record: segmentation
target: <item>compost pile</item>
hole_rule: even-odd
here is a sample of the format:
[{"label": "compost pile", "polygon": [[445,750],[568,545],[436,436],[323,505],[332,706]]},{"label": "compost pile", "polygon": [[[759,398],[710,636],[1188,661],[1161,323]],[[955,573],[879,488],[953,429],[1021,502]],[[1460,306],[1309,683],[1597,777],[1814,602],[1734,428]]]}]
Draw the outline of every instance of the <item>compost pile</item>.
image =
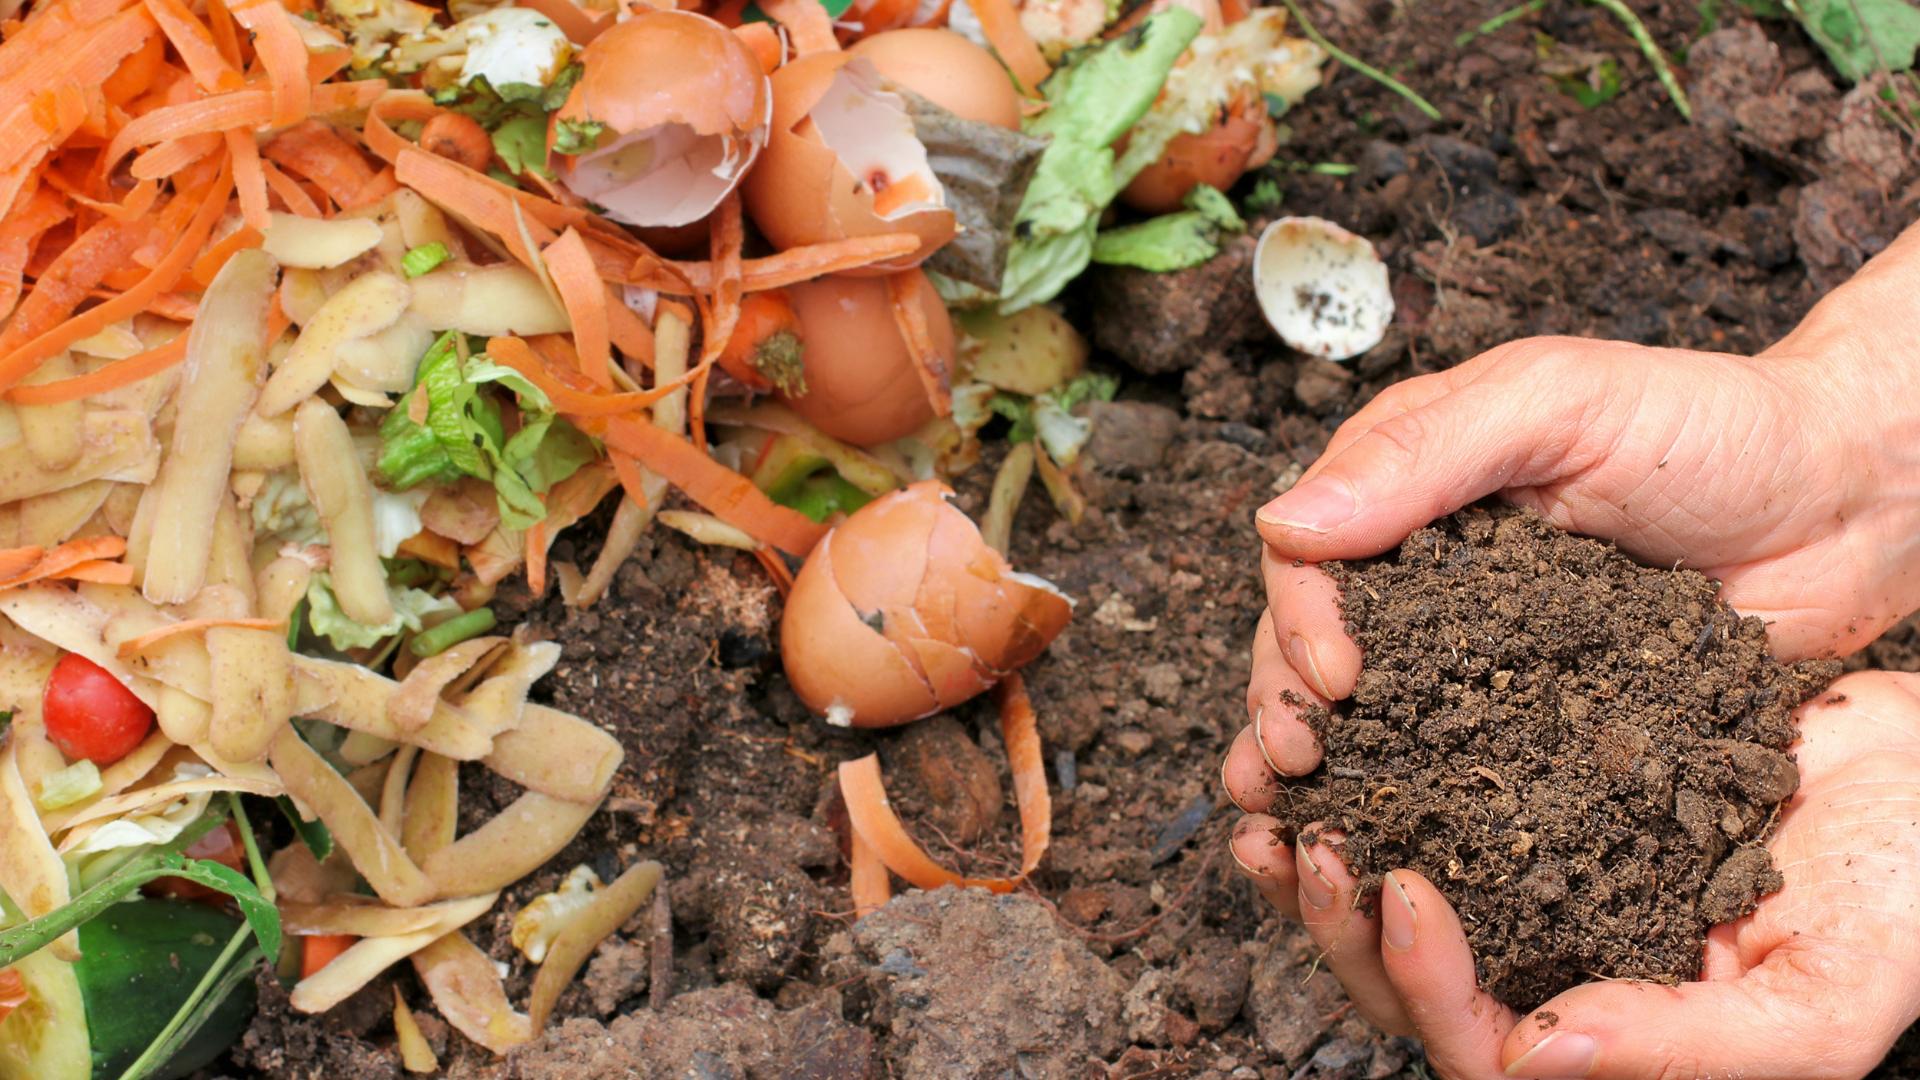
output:
[{"label": "compost pile", "polygon": [[1835,661],[1777,662],[1768,655],[1764,623],[1739,616],[1716,598],[1716,584],[1694,571],[1643,568],[1605,543],[1563,534],[1527,511],[1472,507],[1415,534],[1388,557],[1328,567],[1342,587],[1343,614],[1367,661],[1352,699],[1308,716],[1325,747],[1325,764],[1283,803],[1293,825],[1325,822],[1346,832],[1342,854],[1372,893],[1388,870],[1411,867],[1434,881],[1456,906],[1473,947],[1482,987],[1513,1006],[1527,1008],[1594,977],[1680,981],[1697,978],[1706,930],[1743,914],[1783,882],[1762,845],[1799,778],[1787,750],[1795,734],[1793,711],[1838,675]]}]

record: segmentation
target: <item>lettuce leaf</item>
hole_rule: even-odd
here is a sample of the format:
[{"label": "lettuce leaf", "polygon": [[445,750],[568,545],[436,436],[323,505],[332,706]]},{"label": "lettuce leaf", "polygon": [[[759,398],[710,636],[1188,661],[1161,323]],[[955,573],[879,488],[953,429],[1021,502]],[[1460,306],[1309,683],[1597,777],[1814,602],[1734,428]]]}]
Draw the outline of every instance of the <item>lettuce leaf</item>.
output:
[{"label": "lettuce leaf", "polygon": [[1051,137],[1020,207],[1001,289],[1001,311],[1008,313],[1051,299],[1091,262],[1099,216],[1141,168],[1159,157],[1171,135],[1133,142],[1158,142],[1151,146],[1129,145],[1126,167],[1121,168],[1111,146],[1149,110],[1175,63],[1201,30],[1203,21],[1191,11],[1177,7],[1153,15],[1135,30],[1083,52],[1053,74],[1042,88],[1050,106],[1026,124],[1028,133]]},{"label": "lettuce leaf", "polygon": [[1099,233],[1094,244],[1093,262],[1129,266],[1156,272],[1180,270],[1204,263],[1219,253],[1219,238],[1223,231],[1240,232],[1246,225],[1223,194],[1208,185],[1196,186],[1186,198],[1187,209]]},{"label": "lettuce leaf", "polygon": [[388,622],[375,626],[354,621],[342,611],[332,589],[330,573],[323,571],[312,575],[306,596],[308,607],[308,622],[314,633],[326,638],[337,651],[370,647],[404,629],[418,631],[423,627],[426,615],[442,613],[459,614],[460,608],[453,600],[413,588],[388,586],[388,593],[395,614]]}]

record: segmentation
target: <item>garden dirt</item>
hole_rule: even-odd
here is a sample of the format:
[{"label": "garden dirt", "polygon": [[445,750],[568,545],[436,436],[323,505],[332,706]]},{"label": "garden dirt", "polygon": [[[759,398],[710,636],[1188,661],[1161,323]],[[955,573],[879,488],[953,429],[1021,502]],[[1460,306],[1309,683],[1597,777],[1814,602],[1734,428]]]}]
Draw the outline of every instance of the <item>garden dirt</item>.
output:
[{"label": "garden dirt", "polygon": [[[1098,272],[1065,299],[1068,313],[1097,343],[1096,363],[1122,375],[1121,400],[1098,407],[1083,485],[1091,507],[1078,527],[1062,523],[1036,487],[1015,519],[1013,562],[1058,583],[1078,603],[1072,626],[1026,673],[1046,742],[1054,804],[1054,847],[1029,891],[990,902],[902,898],[899,918],[854,925],[846,888],[844,819],[829,795],[836,763],[879,749],[905,823],[938,857],[967,872],[999,873],[1018,863],[1017,824],[991,707],[969,704],[912,747],[901,734],[840,732],[807,715],[778,674],[778,597],[757,565],[656,531],[594,611],[508,594],[500,606],[566,646],[561,666],[539,692],[617,733],[628,755],[607,808],[552,864],[511,890],[471,934],[508,972],[509,993],[523,1002],[531,972],[506,938],[512,914],[583,860],[608,873],[645,856],[668,865],[671,917],[646,912],[601,949],[560,1004],[553,1035],[503,1063],[449,1035],[408,971],[396,974],[453,1077],[810,1076],[1202,1077],[1211,1080],[1346,1080],[1426,1076],[1411,1044],[1383,1038],[1355,1015],[1305,935],[1263,910],[1222,851],[1233,816],[1218,789],[1220,757],[1243,724],[1249,648],[1262,601],[1251,512],[1293,481],[1343,420],[1389,383],[1448,367],[1515,336],[1559,332],[1751,354],[1785,333],[1825,290],[1890,240],[1920,200],[1910,148],[1790,25],[1731,21],[1739,5],[1650,0],[1632,5],[1682,66],[1701,120],[1679,118],[1629,35],[1599,7],[1558,0],[1490,35],[1452,44],[1492,12],[1483,0],[1303,0],[1321,31],[1421,90],[1445,116],[1434,123],[1376,84],[1342,68],[1284,119],[1291,136],[1270,174],[1284,199],[1273,212],[1323,215],[1373,239],[1391,270],[1398,313],[1383,345],[1345,365],[1303,358],[1276,343],[1247,303],[1246,239],[1209,266],[1170,276]],[[346,1080],[401,1076],[381,981],[364,1002],[315,1020],[267,1007],[242,1046],[203,1076]],[[516,794],[476,771],[461,796],[477,819]],[[1602,82],[1618,93],[1588,110],[1555,83],[1575,68]],[[979,514],[1002,443],[961,484],[961,506]],[[553,556],[585,565],[598,545],[590,530],[564,538]],[[968,792],[968,813],[936,816],[934,791]],[[649,1061],[635,1046],[677,1047]]]}]

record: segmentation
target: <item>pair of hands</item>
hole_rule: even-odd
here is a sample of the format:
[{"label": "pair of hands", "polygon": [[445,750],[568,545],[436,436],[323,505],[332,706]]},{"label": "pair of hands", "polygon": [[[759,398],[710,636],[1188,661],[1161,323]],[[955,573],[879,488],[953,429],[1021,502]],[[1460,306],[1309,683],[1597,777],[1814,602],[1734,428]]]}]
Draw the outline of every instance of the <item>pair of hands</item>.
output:
[{"label": "pair of hands", "polygon": [[1312,847],[1277,840],[1270,810],[1286,780],[1317,768],[1321,750],[1289,700],[1326,703],[1351,694],[1363,659],[1341,624],[1333,582],[1313,563],[1381,554],[1430,521],[1491,493],[1532,508],[1563,529],[1606,538],[1651,564],[1688,564],[1721,581],[1731,606],[1769,621],[1772,647],[1783,659],[1854,652],[1920,604],[1920,225],[1816,308],[1793,334],[1757,359],[1566,339],[1517,341],[1448,371],[1394,385],[1349,420],[1296,487],[1258,512],[1268,609],[1256,632],[1248,718],[1222,769],[1227,793],[1245,813],[1230,842],[1236,863],[1269,902],[1306,925],[1358,1008],[1384,1030],[1419,1035],[1435,1068],[1449,1080],[1585,1077],[1619,1080],[1862,1078],[1920,1011],[1920,676],[1872,673],[1849,676],[1800,711],[1800,784],[1769,846],[1787,884],[1749,916],[1710,932],[1700,981],[1673,987],[1618,981],[1581,985],[1521,1017],[1478,990],[1463,928],[1439,890],[1410,870],[1391,872],[1372,911],[1355,906],[1356,881],[1339,860],[1337,834]]}]

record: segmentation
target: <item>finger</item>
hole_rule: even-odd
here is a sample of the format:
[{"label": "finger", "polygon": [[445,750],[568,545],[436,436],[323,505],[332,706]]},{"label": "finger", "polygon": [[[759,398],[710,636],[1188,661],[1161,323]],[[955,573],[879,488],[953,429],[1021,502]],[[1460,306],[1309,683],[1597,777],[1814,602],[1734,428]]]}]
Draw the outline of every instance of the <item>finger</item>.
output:
[{"label": "finger", "polygon": [[1327,704],[1307,684],[1282,653],[1275,640],[1270,615],[1263,615],[1254,643],[1252,676],[1249,683],[1247,705],[1256,745],[1269,769],[1280,776],[1301,776],[1317,768],[1322,758],[1320,743],[1303,717],[1309,708]]},{"label": "finger", "polygon": [[1864,1076],[1883,1057],[1905,1025],[1906,987],[1894,985],[1902,976],[1876,958],[1831,956],[1829,943],[1803,939],[1785,943],[1742,979],[1665,985],[1622,981],[1590,983],[1558,996],[1519,1024],[1503,1047],[1508,1076],[1533,1078],[1592,1077],[1601,1080],[1652,1080],[1676,1076],[1738,1075],[1748,1080],[1802,1080],[1811,1076]]},{"label": "finger", "polygon": [[1310,479],[1342,452],[1380,423],[1426,405],[1453,390],[1465,365],[1421,376],[1394,384],[1375,396],[1339,426],[1317,460],[1304,471],[1302,480]]},{"label": "finger", "polygon": [[1264,813],[1271,808],[1279,793],[1280,781],[1258,745],[1256,727],[1248,723],[1235,738],[1222,763],[1221,776],[1222,784],[1230,800],[1244,813]]},{"label": "finger", "polygon": [[1500,1055],[1502,1045],[1516,1021],[1512,1011],[1477,988],[1474,964],[1463,928],[1450,905],[1424,877],[1409,870],[1396,870],[1386,876],[1380,899],[1383,965],[1437,1070],[1454,1080],[1487,1080],[1503,1076]]},{"label": "finger", "polygon": [[1380,920],[1359,903],[1359,885],[1336,851],[1344,838],[1339,832],[1325,832],[1310,847],[1304,840],[1317,830],[1310,826],[1295,843],[1296,874],[1299,882],[1300,918],[1320,948],[1323,963],[1345,988],[1354,1005],[1370,1022],[1392,1034],[1408,1034],[1414,1030],[1381,963]]},{"label": "finger", "polygon": [[1262,549],[1262,571],[1275,640],[1281,652],[1320,698],[1331,701],[1346,698],[1353,692],[1362,664],[1362,652],[1348,635],[1341,610],[1338,586],[1322,568],[1283,557],[1271,548]]},{"label": "finger", "polygon": [[[1312,562],[1374,556],[1392,548],[1416,529],[1467,504],[1509,486],[1540,484],[1557,478],[1556,467],[1580,438],[1582,417],[1592,395],[1587,390],[1544,375],[1517,379],[1484,379],[1456,389],[1420,407],[1380,421],[1295,487],[1260,509],[1255,517],[1262,537],[1283,555]],[[1508,349],[1509,363],[1553,355],[1550,343],[1533,343]]]},{"label": "finger", "polygon": [[1298,920],[1300,914],[1296,875],[1291,844],[1280,837],[1281,822],[1262,814],[1248,814],[1236,824],[1229,842],[1230,853],[1239,872],[1251,881],[1264,898],[1285,917]]}]

